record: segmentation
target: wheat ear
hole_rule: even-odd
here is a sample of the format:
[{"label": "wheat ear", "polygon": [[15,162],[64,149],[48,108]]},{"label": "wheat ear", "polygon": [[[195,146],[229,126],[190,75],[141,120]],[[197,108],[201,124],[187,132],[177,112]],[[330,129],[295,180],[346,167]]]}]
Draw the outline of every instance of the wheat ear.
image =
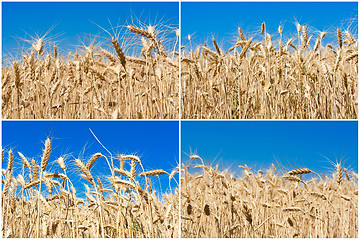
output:
[{"label": "wheat ear", "polygon": [[86,168],[90,170],[91,166],[94,164],[97,159],[103,156],[101,153],[97,153],[93,155],[90,159],[86,165]]},{"label": "wheat ear", "polygon": [[52,144],[50,138],[47,138],[45,142],[45,148],[43,154],[42,160],[41,163],[41,171],[43,172],[48,164],[49,159],[51,151]]},{"label": "wheat ear", "polygon": [[156,176],[164,174],[168,174],[167,172],[161,169],[159,170],[154,170],[140,173],[139,176],[154,176],[154,175]]}]

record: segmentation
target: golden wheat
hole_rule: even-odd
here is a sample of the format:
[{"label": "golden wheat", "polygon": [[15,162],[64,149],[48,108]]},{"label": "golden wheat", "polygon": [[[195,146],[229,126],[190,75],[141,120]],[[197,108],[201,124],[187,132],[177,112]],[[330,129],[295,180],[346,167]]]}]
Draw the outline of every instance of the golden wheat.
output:
[{"label": "golden wheat", "polygon": [[[54,44],[53,55],[50,48],[45,48],[43,39],[36,40],[28,52],[22,52],[22,60],[16,61],[6,58],[2,67],[2,116],[6,119],[52,119],[56,118],[67,119],[96,119],[123,118],[132,119],[136,118],[157,119],[176,119],[179,115],[178,95],[179,91],[179,70],[178,57],[175,53],[170,51],[177,48],[178,37],[174,38],[176,31],[168,26],[149,26],[148,36],[150,45],[136,46],[143,49],[138,55],[132,48],[142,36],[133,30],[138,28],[130,25],[129,30],[124,36],[132,35],[129,40],[135,42],[131,44],[121,43],[118,39],[112,36],[108,43],[95,43],[85,47],[82,51],[73,53],[69,52],[67,56],[61,55]],[[127,56],[125,52],[135,52],[133,56]],[[101,47],[101,45],[110,45],[110,48]],[[162,43],[167,42],[166,48]]]},{"label": "golden wheat", "polygon": [[[167,173],[163,170],[148,171],[137,175],[135,170],[136,164],[141,162],[139,157],[131,155],[122,158],[132,159],[131,168],[120,171],[117,167],[114,172],[121,172],[121,176],[102,176],[103,181],[98,177],[95,183],[91,167],[96,160],[100,161],[104,155],[100,153],[94,154],[86,166],[80,158],[67,162],[69,168],[66,168],[64,158],[60,157],[56,161],[63,173],[45,171],[48,165],[53,165],[50,157],[51,149],[51,139],[46,139],[41,165],[37,165],[33,158],[32,162],[32,170],[26,162],[24,155],[19,153],[20,159],[24,163],[21,174],[16,178],[13,176],[15,160],[11,149],[9,152],[8,165],[2,180],[5,182],[2,192],[2,209],[3,237],[20,238],[102,238],[106,237],[115,238],[179,238],[179,204],[178,188],[168,193],[161,192],[157,193],[149,181],[143,176],[158,175]],[[91,185],[85,184],[85,192],[79,193],[76,188],[80,185],[74,185],[76,178],[75,173],[80,170],[82,177],[89,181]],[[72,167],[76,164],[79,169],[76,170]]]},{"label": "golden wheat", "polygon": [[[181,227],[182,237],[188,238],[285,238],[299,237],[304,238],[358,238],[358,183],[356,177],[343,178],[339,182],[339,165],[334,170],[334,176],[321,178],[318,174],[306,168],[291,170],[283,176],[278,176],[275,167],[266,171],[253,172],[246,166],[240,166],[243,173],[235,177],[227,170],[220,172],[217,167],[198,165],[192,162],[202,158],[198,157],[190,161],[191,172],[188,166],[182,167],[181,182],[181,212],[182,216]],[[302,179],[294,175],[300,175]]]},{"label": "golden wheat", "polygon": [[[184,49],[181,56],[181,102],[181,114],[184,119],[247,119],[252,118],[281,119],[356,119],[358,115],[358,45],[357,38],[348,31],[337,30],[333,36],[338,38],[336,45],[324,44],[327,39],[324,32],[319,33],[309,33],[308,26],[297,24],[298,35],[292,38],[284,34],[284,29],[280,26],[277,33],[273,35],[268,34],[264,22],[261,26],[261,36],[246,37],[240,27],[238,30],[240,39],[227,51],[221,50],[215,39],[212,39],[215,51],[211,50],[210,46],[196,46],[195,55],[191,49]],[[285,42],[285,37],[289,37],[289,41]],[[327,37],[333,37],[327,33]]]}]

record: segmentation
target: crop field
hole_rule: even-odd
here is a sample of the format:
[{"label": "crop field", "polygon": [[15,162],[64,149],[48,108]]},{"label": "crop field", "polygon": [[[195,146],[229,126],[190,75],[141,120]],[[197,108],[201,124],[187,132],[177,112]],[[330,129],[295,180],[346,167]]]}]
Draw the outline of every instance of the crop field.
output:
[{"label": "crop field", "polygon": [[178,44],[179,30],[173,27],[160,24],[153,26],[140,24],[134,25],[127,25],[119,30],[109,30],[119,32],[111,33],[103,28],[109,35],[95,38],[91,43],[78,47],[72,52],[66,49],[59,50],[57,45],[46,34],[40,37],[33,37],[29,40],[24,40],[24,44],[30,44],[31,48],[24,48],[20,53],[21,57],[3,56],[2,75],[2,115],[4,119],[116,119],[120,118],[135,119],[171,119],[178,118],[179,106],[178,102],[179,76]]},{"label": "crop field", "polygon": [[221,49],[214,37],[210,46],[205,44],[201,46],[191,42],[190,34],[181,59],[182,118],[189,119],[316,119],[357,119],[358,112],[358,37],[353,34],[351,30],[342,30],[338,29],[327,32],[315,31],[311,26],[296,24],[296,32],[291,33],[289,29],[283,29],[280,25],[277,33],[269,33],[264,22],[258,32],[246,33],[239,27],[238,32],[238,38],[229,49]]},{"label": "crop field", "polygon": [[[11,150],[2,153],[2,164],[5,164],[4,155],[7,155],[7,167],[2,169],[2,237],[19,238],[119,238],[173,238],[179,236],[179,202],[178,189],[173,189],[169,192],[158,191],[158,184],[154,184],[159,177],[168,177],[169,185],[171,180],[177,183],[178,168],[169,173],[161,169],[145,171],[139,157],[132,155],[120,155],[116,157],[108,154],[96,153],[87,161],[60,157],[54,162],[49,161],[52,148],[52,141],[48,138],[41,156],[31,160],[19,152],[14,154]],[[96,161],[105,161],[111,173],[109,176],[100,175],[97,177],[93,174]],[[14,170],[16,165],[22,168]],[[61,171],[53,171],[57,168]]]},{"label": "crop field", "polygon": [[218,167],[212,167],[204,164],[203,160],[197,155],[192,155],[190,165],[183,165],[181,177],[181,233],[184,238],[308,238],[358,238],[358,174],[350,171],[340,163],[334,164],[333,174],[328,176],[314,172],[307,168],[294,169],[286,171],[278,169],[273,164],[271,169],[254,172],[246,165],[238,167],[241,174],[231,174],[228,170],[219,172]]}]

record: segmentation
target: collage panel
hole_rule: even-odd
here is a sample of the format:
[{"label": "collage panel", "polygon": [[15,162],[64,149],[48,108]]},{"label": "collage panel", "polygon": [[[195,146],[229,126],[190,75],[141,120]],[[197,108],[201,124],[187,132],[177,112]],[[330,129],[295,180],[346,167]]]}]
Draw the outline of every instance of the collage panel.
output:
[{"label": "collage panel", "polygon": [[358,121],[182,121],[181,126],[181,161],[182,165],[181,184],[181,238],[351,238],[358,238]]},{"label": "collage panel", "polygon": [[175,2],[2,2],[2,119],[179,119],[179,66],[178,62],[179,40],[179,4]]},{"label": "collage panel", "polygon": [[179,192],[178,188],[179,121],[2,121],[2,180],[3,184],[2,199],[2,237],[9,238],[179,238]]},{"label": "collage panel", "polygon": [[181,2],[182,49],[181,68],[181,115],[183,119],[357,119],[358,115],[358,2]]}]

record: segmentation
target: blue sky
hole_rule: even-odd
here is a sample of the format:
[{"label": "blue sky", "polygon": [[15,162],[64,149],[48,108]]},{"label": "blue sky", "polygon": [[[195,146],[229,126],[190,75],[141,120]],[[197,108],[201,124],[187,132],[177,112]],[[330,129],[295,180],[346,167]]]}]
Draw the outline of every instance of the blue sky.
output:
[{"label": "blue sky", "polygon": [[223,169],[228,168],[234,171],[238,171],[238,165],[245,164],[254,169],[268,169],[273,162],[276,165],[275,156],[286,168],[302,168],[306,167],[314,171],[329,173],[333,172],[334,168],[331,164],[325,157],[334,162],[342,160],[346,167],[358,171],[358,132],[357,122],[353,121],[186,121],[181,123],[182,139],[181,145],[182,153],[182,162],[187,161],[189,153],[196,153],[208,163],[218,164]]},{"label": "blue sky", "polygon": [[[33,158],[40,164],[45,141],[48,135],[53,139],[52,144],[53,146],[47,171],[54,172],[62,172],[58,165],[55,161],[61,156],[67,155],[65,163],[69,166],[69,172],[70,178],[80,189],[85,181],[80,180],[78,169],[74,162],[74,158],[79,158],[86,163],[93,154],[99,152],[108,155],[106,152],[96,140],[88,129],[90,128],[106,148],[113,154],[134,154],[140,157],[145,170],[163,169],[170,173],[177,165],[179,161],[178,157],[179,153],[179,130],[177,121],[90,121],[3,121],[2,126],[2,145],[5,150],[5,160],[3,165],[6,169],[7,163],[7,152],[11,148],[15,154],[15,164],[14,162],[15,176],[21,169],[21,161],[17,152],[19,151],[29,158]],[[111,174],[107,164],[105,158],[100,158],[95,163],[91,171],[96,176],[100,176],[101,180],[105,181],[105,177]],[[162,175],[160,178],[163,192],[167,191],[169,187],[168,175]],[[160,193],[160,185],[157,178],[153,176],[152,181],[155,189]],[[173,180],[170,185],[173,189],[177,187]],[[116,167],[119,167],[119,160],[114,162]],[[143,172],[139,166],[136,171]]]},{"label": "blue sky", "polygon": [[[182,45],[188,46],[189,42],[187,39],[188,34],[192,35],[192,42],[196,45],[210,39],[213,35],[220,46],[224,46],[226,49],[230,46],[227,42],[234,42],[238,36],[237,29],[239,26],[244,30],[245,36],[250,37],[245,33],[252,33],[251,36],[255,33],[259,33],[262,22],[266,22],[266,28],[271,35],[277,34],[277,29],[280,23],[282,25],[284,34],[296,34],[296,28],[293,23],[297,20],[301,24],[309,25],[318,30],[331,32],[335,32],[336,28],[345,29],[349,26],[350,19],[357,19],[358,6],[357,2],[208,2],[204,3],[196,2],[182,2],[181,12]],[[350,25],[352,32],[357,31],[357,22]]]},{"label": "blue sky", "polygon": [[[2,5],[2,32],[3,50],[10,52],[18,48],[17,41],[22,44],[21,38],[31,39],[29,36],[43,35],[50,29],[54,27],[47,37],[51,38],[56,41],[67,49],[80,43],[79,38],[83,41],[93,38],[88,35],[100,35],[108,37],[99,27],[92,23],[92,21],[108,30],[111,28],[110,21],[113,26],[124,25],[128,22],[138,19],[147,24],[163,23],[174,27],[178,26],[178,20],[179,4],[175,2],[76,2],[49,2],[45,3],[41,2],[30,3],[18,2],[4,2]],[[31,45],[24,45],[29,48]],[[172,36],[177,36],[173,33]]]}]

